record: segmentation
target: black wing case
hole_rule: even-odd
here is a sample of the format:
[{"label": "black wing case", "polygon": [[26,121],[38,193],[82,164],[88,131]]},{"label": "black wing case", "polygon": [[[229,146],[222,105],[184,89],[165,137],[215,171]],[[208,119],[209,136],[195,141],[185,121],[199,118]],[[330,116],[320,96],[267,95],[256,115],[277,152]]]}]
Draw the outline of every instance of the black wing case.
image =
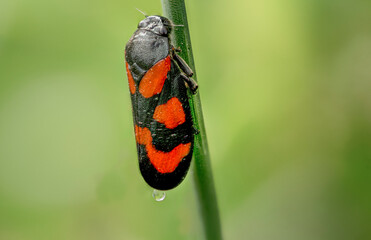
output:
[{"label": "black wing case", "polygon": [[[182,182],[189,168],[193,152],[194,136],[193,123],[189,103],[186,84],[181,76],[181,71],[175,62],[171,59],[171,67],[168,73],[161,92],[149,98],[145,98],[137,91],[131,95],[133,110],[134,123],[137,127],[150,129],[152,144],[142,144],[137,140],[137,146],[140,170],[144,179],[151,187],[161,190],[166,190],[174,188]],[[178,101],[184,114],[184,121],[175,127],[171,125],[171,128],[165,124],[160,122],[153,117],[155,117],[159,106],[165,106]],[[170,152],[175,151],[177,147],[188,147],[189,149],[176,166],[174,170],[170,171],[168,166],[166,171],[167,163],[162,163],[166,168],[157,167],[162,164],[153,164],[154,160],[153,154],[156,157],[168,154],[168,158],[161,159],[165,161],[173,161],[177,162],[178,160],[172,158]],[[178,110],[170,114],[169,118],[177,118]],[[136,135],[139,134],[136,126]]]}]

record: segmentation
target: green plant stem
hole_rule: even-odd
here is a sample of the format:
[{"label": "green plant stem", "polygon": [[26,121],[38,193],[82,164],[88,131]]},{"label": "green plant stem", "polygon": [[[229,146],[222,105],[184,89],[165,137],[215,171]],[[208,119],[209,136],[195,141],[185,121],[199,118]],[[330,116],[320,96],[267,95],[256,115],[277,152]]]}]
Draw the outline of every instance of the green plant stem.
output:
[{"label": "green plant stem", "polygon": [[[206,134],[202,111],[199,90],[198,93],[190,97],[190,103],[195,126],[195,127],[200,133],[195,135],[194,154],[193,153],[194,179],[195,187],[204,230],[206,239],[215,240],[222,239],[220,219],[216,195],[212,173],[210,159]],[[169,18],[175,25],[183,25],[183,27],[174,27],[171,40],[173,45],[176,47],[180,47],[181,51],[179,55],[185,60],[194,72],[193,79],[197,81],[197,78],[191,44],[187,18],[184,0],[162,0],[162,3],[164,16]]]}]

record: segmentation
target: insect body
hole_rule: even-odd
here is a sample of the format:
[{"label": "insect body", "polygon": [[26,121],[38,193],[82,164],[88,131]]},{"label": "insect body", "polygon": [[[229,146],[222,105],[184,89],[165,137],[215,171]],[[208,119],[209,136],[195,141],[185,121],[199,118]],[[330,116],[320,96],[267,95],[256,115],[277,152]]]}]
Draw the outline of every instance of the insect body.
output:
[{"label": "insect body", "polygon": [[153,188],[161,190],[167,190],[175,187],[182,182],[189,168],[193,152],[194,136],[194,130],[187,92],[187,86],[194,94],[198,85],[190,78],[193,73],[185,61],[177,55],[177,51],[170,43],[169,36],[173,25],[167,18],[160,16],[148,16],[138,24],[138,28],[126,45],[125,51],[126,67],[132,104],[134,124],[140,171],[146,182]]}]

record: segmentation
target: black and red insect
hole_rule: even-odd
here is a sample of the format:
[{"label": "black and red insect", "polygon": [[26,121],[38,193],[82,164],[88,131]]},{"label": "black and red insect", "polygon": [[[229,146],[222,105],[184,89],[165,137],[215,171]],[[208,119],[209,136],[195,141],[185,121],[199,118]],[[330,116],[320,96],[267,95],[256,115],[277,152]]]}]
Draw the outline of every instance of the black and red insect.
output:
[{"label": "black and red insect", "polygon": [[140,170],[143,177],[148,184],[155,189],[164,190],[172,189],[182,182],[189,168],[192,157],[194,141],[194,129],[187,91],[196,92],[198,86],[194,80],[190,78],[193,74],[192,70],[176,52],[180,51],[176,49],[171,44],[169,36],[174,26],[170,20],[161,16],[148,16],[138,24],[138,28],[126,45],[125,51],[126,67],[132,104],[136,140]]}]

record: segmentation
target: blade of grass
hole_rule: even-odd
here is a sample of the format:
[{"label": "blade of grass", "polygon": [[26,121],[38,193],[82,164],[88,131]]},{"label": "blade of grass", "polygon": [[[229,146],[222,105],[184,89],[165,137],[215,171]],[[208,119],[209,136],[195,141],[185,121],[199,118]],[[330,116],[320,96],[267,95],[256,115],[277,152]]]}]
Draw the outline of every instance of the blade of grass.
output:
[{"label": "blade of grass", "polygon": [[[198,203],[206,239],[218,240],[222,238],[221,227],[216,195],[212,173],[207,140],[200,99],[200,92],[190,97],[190,101],[195,127],[200,132],[195,137],[193,160],[195,189],[197,194]],[[179,55],[185,60],[194,72],[193,79],[197,81],[197,78],[192,50],[190,37],[184,0],[162,0],[162,3],[164,16],[169,18],[175,25],[183,25],[183,27],[174,27],[171,40],[173,45],[176,47],[180,47],[181,51]]]}]

